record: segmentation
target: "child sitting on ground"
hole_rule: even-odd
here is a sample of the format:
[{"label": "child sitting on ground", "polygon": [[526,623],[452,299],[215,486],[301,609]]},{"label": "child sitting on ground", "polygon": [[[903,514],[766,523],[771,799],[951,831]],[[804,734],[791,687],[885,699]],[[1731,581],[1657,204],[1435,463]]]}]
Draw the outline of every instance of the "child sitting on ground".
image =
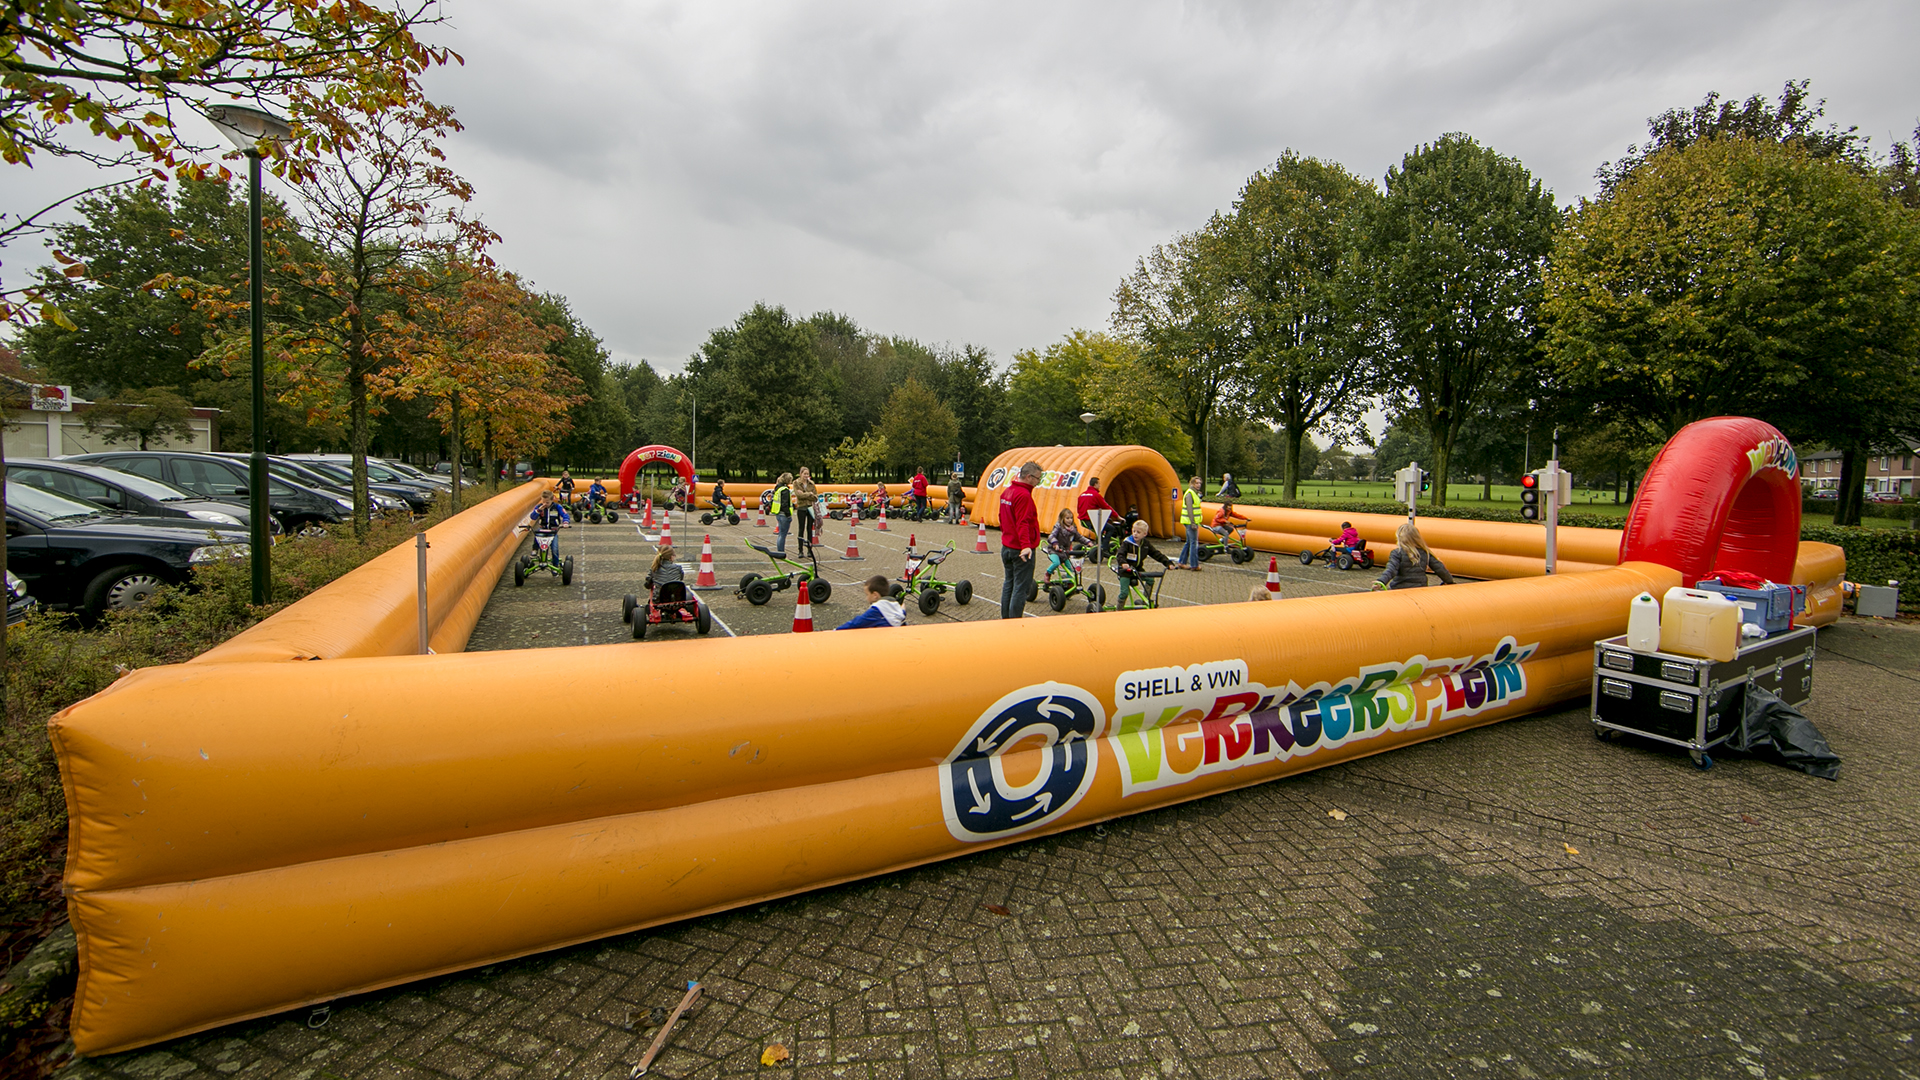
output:
[{"label": "child sitting on ground", "polygon": [[891,583],[885,575],[874,575],[863,584],[870,604],[864,611],[836,628],[840,630],[875,627],[898,627],[904,624],[905,613],[902,605],[890,597]]},{"label": "child sitting on ground", "polygon": [[1056,569],[1068,564],[1069,559],[1084,540],[1075,523],[1073,511],[1062,509],[1058,515],[1056,524],[1047,536],[1047,546],[1049,562],[1044,576],[1050,580]]},{"label": "child sitting on ground", "polygon": [[670,582],[684,582],[684,570],[675,560],[675,550],[670,544],[661,548],[653,560],[644,583],[645,587],[651,592],[660,585]]}]

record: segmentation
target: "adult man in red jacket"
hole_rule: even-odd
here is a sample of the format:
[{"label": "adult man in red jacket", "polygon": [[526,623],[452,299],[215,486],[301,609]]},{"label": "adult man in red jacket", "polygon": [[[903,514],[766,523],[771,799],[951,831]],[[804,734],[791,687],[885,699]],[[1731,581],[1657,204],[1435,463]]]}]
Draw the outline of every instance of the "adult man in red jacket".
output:
[{"label": "adult man in red jacket", "polygon": [[1039,544],[1040,534],[1037,513],[1032,496],[1032,487],[1040,481],[1043,471],[1038,463],[1030,461],[1021,466],[1018,475],[1002,493],[999,508],[1003,586],[1001,605],[1002,619],[1016,619],[1024,616],[1026,603],[1034,582],[1034,554]]}]

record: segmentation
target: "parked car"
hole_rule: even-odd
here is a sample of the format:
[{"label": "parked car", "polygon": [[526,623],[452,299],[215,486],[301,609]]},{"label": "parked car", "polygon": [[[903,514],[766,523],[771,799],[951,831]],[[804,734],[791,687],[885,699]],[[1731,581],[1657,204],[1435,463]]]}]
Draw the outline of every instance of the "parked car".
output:
[{"label": "parked car", "polygon": [[[249,508],[203,498],[166,482],[104,466],[70,460],[20,459],[7,462],[9,478],[118,512],[145,516],[190,518],[222,525],[247,527],[251,519]],[[272,531],[278,531],[277,520]]]},{"label": "parked car", "polygon": [[[202,497],[238,506],[249,505],[247,462],[216,454],[162,451],[113,451],[69,457],[60,460],[89,462],[168,482]],[[351,501],[270,476],[268,491],[269,508],[288,534],[323,535],[329,526],[346,520],[352,509]]]},{"label": "parked car", "polygon": [[37,601],[29,595],[24,582],[10,569],[5,573],[6,597],[6,611],[5,624],[10,627],[24,620],[27,614],[37,605]]},{"label": "parked car", "polygon": [[[403,507],[410,513],[422,515],[431,509],[436,489],[423,483],[403,483],[381,479],[369,467],[369,495],[374,498],[378,509],[398,509]],[[351,498],[352,478],[350,467],[322,460],[285,458],[274,458],[276,466],[283,466],[325,482],[332,490],[341,491]],[[381,505],[382,498],[399,506]]]},{"label": "parked car", "polygon": [[[299,462],[281,456],[273,455],[268,457],[269,476],[297,486],[303,486],[344,502],[350,511],[352,504],[352,491],[350,479],[344,484],[335,478],[306,467],[313,463]],[[369,495],[374,514],[400,513],[411,514],[412,510],[407,500],[392,492],[387,491],[383,485],[370,485]],[[223,452],[221,455],[244,465],[248,455]]]},{"label": "parked car", "polygon": [[1808,494],[1807,498],[1811,500],[1828,501],[1838,501],[1838,492],[1831,489],[1819,489]]},{"label": "parked car", "polygon": [[1866,501],[1877,503],[1899,503],[1905,500],[1896,492],[1871,492],[1866,495]]},{"label": "parked car", "polygon": [[[408,485],[443,490],[450,488],[450,480],[432,476],[398,462],[385,459],[367,458],[366,464],[370,481]],[[312,466],[322,464],[351,476],[352,456],[348,454],[314,454],[284,455],[288,459]]]},{"label": "parked car", "polygon": [[31,485],[10,481],[5,486],[8,563],[34,599],[50,608],[77,610],[90,621],[109,609],[133,609],[144,605],[163,586],[187,582],[194,566],[218,559],[247,556],[247,532],[209,522],[205,528],[187,527],[178,519],[123,515]]}]

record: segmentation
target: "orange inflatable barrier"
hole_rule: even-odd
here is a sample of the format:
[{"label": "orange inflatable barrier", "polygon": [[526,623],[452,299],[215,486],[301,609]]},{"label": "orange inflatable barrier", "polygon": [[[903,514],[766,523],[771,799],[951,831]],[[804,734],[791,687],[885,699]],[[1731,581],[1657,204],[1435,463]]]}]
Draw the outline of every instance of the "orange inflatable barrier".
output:
[{"label": "orange inflatable barrier", "polygon": [[[217,1025],[1050,834],[1420,742],[1587,695],[1594,640],[1624,631],[1630,598],[1689,580],[1680,566],[1726,570],[1791,564],[1822,607],[1845,565],[1820,545],[1795,545],[1799,523],[1752,512],[1630,528],[1619,547],[1642,558],[1587,572],[1423,589],[1100,616],[916,626],[885,632],[694,640],[668,665],[635,644],[462,655],[453,652],[518,541],[511,530],[542,485],[524,485],[437,528],[447,573],[435,634],[446,655],[411,656],[412,548],[333,584],[195,663],[138,670],[50,722],[71,816],[66,888],[82,961],[70,1031],[82,1054],[123,1050]],[[1706,422],[1682,432],[1649,472],[1671,490],[1676,462],[1716,459],[1727,475],[1712,505],[1735,508],[1777,498],[1788,459],[1767,450],[1773,429],[1745,420]],[[975,673],[907,703],[881,708],[836,692],[848,667],[910,666],[933,650]],[[588,669],[617,678],[625,691],[607,707],[534,717],[527,706],[558,672]],[[730,704],[707,693],[714,679],[748,676],[788,691]],[[1482,554],[1524,561],[1524,549]]]}]

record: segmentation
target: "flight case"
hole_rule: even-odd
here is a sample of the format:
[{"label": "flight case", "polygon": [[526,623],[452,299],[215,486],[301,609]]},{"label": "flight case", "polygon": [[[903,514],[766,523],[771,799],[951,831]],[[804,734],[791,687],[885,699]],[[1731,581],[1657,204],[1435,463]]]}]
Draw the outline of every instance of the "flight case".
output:
[{"label": "flight case", "polygon": [[1709,751],[1738,733],[1748,684],[1759,685],[1798,708],[1811,697],[1811,676],[1815,647],[1815,628],[1804,626],[1754,641],[1741,648],[1733,660],[1723,662],[1659,652],[1641,653],[1628,649],[1625,635],[1595,642],[1591,716],[1596,736],[1604,739],[1622,731],[1687,749],[1700,769],[1712,767]]}]

